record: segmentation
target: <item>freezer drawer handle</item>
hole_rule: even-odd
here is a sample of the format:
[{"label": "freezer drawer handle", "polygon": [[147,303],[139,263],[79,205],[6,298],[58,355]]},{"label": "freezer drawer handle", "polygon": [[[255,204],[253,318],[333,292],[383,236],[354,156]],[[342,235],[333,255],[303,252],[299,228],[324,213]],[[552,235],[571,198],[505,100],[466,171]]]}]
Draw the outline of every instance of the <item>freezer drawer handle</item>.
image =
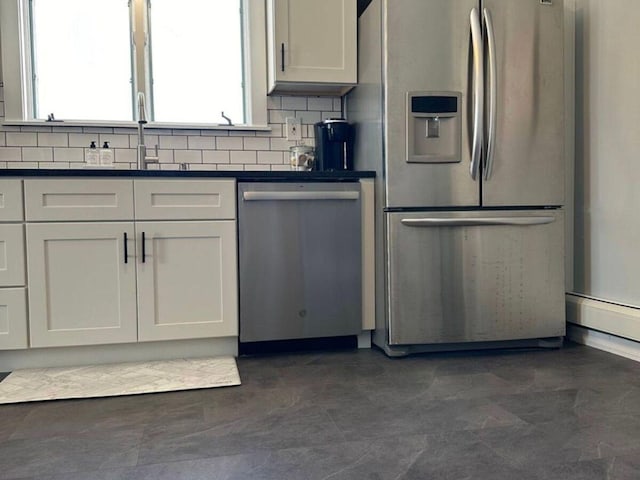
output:
[{"label": "freezer drawer handle", "polygon": [[406,226],[413,227],[431,227],[454,226],[483,226],[518,225],[525,226],[549,224],[555,222],[555,217],[551,216],[534,216],[530,217],[492,217],[470,218],[434,218],[412,219],[402,219],[401,223]]},{"label": "freezer drawer handle", "polygon": [[297,192],[282,191],[280,192],[243,192],[243,199],[246,201],[284,201],[307,200],[358,200],[360,195],[358,191],[325,192],[321,191],[313,192],[315,191]]}]

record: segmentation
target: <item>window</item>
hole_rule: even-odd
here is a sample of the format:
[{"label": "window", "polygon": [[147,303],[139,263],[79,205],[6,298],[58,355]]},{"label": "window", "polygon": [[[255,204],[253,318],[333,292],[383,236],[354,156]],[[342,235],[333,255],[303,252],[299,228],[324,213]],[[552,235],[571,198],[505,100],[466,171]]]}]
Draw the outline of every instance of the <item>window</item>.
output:
[{"label": "window", "polygon": [[226,124],[222,112],[237,125],[266,125],[266,62],[264,50],[264,1],[255,0],[90,0],[0,0],[0,31],[2,38],[6,120],[45,120],[51,113],[59,120],[88,122],[137,120],[137,92],[145,93],[148,115],[151,121],[174,124]]}]

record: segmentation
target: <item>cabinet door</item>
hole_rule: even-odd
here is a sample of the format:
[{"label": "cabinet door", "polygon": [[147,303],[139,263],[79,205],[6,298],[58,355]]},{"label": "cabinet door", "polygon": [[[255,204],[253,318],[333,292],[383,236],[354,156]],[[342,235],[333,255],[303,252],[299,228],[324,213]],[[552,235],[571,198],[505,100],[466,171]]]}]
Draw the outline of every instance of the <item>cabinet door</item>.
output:
[{"label": "cabinet door", "polygon": [[136,222],[138,244],[138,337],[140,341],[231,336],[238,334],[236,225],[234,221],[217,221],[213,222]]},{"label": "cabinet door", "polygon": [[30,224],[26,226],[27,244],[27,260],[29,284],[29,307],[31,347],[84,345],[135,342],[137,338],[136,321],[136,298],[134,244],[134,228],[132,222],[116,223],[82,223]]},{"label": "cabinet door", "polygon": [[18,179],[5,179],[0,181],[0,221],[23,221],[22,181]]},{"label": "cabinet door", "polygon": [[22,349],[27,348],[27,323],[26,300],[26,288],[2,288],[0,291],[0,350],[11,349]]},{"label": "cabinet door", "polygon": [[293,82],[332,83],[352,84],[357,82],[357,9],[356,0],[272,0],[270,5],[272,18],[271,58],[272,62],[271,68],[276,81]]},{"label": "cabinet door", "polygon": [[25,285],[25,267],[24,244],[24,232],[22,224],[0,224],[0,286],[21,286]]}]

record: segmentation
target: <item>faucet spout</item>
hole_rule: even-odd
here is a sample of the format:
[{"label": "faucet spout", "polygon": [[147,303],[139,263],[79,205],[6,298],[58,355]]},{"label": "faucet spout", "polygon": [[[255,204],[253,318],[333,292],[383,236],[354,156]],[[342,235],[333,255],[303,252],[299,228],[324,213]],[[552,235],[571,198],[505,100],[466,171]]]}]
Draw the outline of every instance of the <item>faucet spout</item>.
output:
[{"label": "faucet spout", "polygon": [[137,168],[140,170],[147,170],[148,164],[151,163],[158,163],[159,161],[157,150],[157,146],[156,144],[155,155],[151,156],[147,154],[147,148],[145,144],[144,133],[144,126],[147,122],[146,110],[144,92],[138,92],[138,134],[137,157]]}]

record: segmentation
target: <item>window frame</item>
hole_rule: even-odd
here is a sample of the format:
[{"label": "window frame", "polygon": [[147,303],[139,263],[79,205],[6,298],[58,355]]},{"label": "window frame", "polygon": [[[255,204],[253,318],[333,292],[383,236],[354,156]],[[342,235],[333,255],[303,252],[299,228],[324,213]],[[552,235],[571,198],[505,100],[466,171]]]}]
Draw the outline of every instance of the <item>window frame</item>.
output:
[{"label": "window frame", "polygon": [[[0,44],[2,60],[1,77],[4,89],[5,125],[16,125],[51,124],[50,122],[33,118],[33,106],[31,29],[29,15],[29,0],[0,0]],[[246,84],[244,98],[246,123],[231,126],[221,123],[156,122],[150,121],[148,126],[156,128],[186,128],[240,130],[268,130],[267,106],[266,51],[266,15],[264,0],[242,0],[243,18],[243,57]],[[149,38],[146,0],[130,0],[139,4],[131,12],[134,29],[133,36],[132,54],[136,59],[132,74],[136,92],[132,97],[132,102],[137,96],[137,91],[141,91],[140,83],[144,81],[144,91],[149,99],[151,95],[147,57],[148,53]],[[102,126],[106,125],[123,126],[135,125],[135,120],[118,122],[97,120],[93,121],[69,121],[55,122],[60,125]],[[139,13],[136,17],[135,12],[143,12],[142,19]]]}]

